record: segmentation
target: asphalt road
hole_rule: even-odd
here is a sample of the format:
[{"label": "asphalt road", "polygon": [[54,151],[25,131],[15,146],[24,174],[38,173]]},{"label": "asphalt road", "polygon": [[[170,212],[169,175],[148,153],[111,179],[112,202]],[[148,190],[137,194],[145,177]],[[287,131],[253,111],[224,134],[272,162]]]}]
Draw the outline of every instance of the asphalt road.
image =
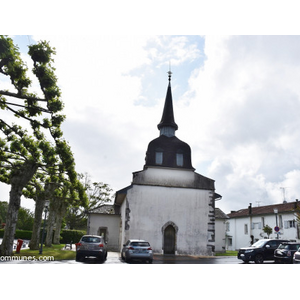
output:
[{"label": "asphalt road", "polygon": [[[202,257],[190,256],[158,255],[154,255],[153,264],[243,264],[243,262],[239,260],[235,256],[221,257]],[[100,264],[102,263],[93,258],[89,258],[82,262],[77,262],[74,260],[52,261],[40,261],[34,260],[30,261],[22,260],[12,260],[4,261],[0,259],[0,264]],[[104,263],[105,265],[110,264],[126,264],[120,257],[119,253],[115,252],[109,252],[107,259]],[[134,261],[130,264],[141,264],[141,261]]]}]

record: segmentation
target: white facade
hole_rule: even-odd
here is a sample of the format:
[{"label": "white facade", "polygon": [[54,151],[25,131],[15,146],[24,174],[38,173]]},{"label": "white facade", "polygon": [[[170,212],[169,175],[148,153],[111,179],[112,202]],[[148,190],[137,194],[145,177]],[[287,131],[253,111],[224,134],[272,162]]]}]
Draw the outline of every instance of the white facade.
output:
[{"label": "white facade", "polygon": [[121,244],[125,243],[128,239],[144,239],[150,242],[152,248],[155,253],[164,253],[164,230],[170,225],[175,229],[175,254],[208,255],[212,255],[214,248],[214,208],[213,191],[195,188],[195,177],[201,176],[193,171],[152,168],[148,168],[141,172],[135,173],[132,186],[128,189],[126,195],[121,205],[121,220],[122,225],[121,234]]},{"label": "white facade", "polygon": [[[289,240],[300,241],[299,230],[299,224],[297,224],[294,209],[297,202],[292,203],[280,204],[263,207],[256,207],[252,208],[252,213],[251,215],[247,213],[247,209],[243,210],[246,212],[241,212],[241,216],[236,216],[239,212],[234,212],[227,215],[231,218],[226,223],[226,250],[238,250],[239,248],[248,246],[253,242],[255,242],[260,239],[268,238],[268,235],[263,231],[263,227],[267,225],[272,228],[272,232],[269,237],[273,239],[285,239]],[[275,232],[275,226],[279,226],[279,233]],[[274,214],[274,209],[278,209],[278,213]],[[259,208],[260,214],[255,214],[258,210]],[[265,209],[266,213],[262,213]]]},{"label": "white facade", "polygon": [[[205,177],[195,172],[191,160],[191,149],[189,145],[176,137],[175,132],[178,128],[174,118],[171,88],[171,72],[169,72],[169,82],[161,121],[157,126],[161,134],[149,143],[146,153],[145,164],[142,171],[134,172],[131,185],[117,192],[113,208],[115,217],[119,217],[119,231],[116,227],[117,222],[107,225],[107,232],[114,232],[114,239],[118,238],[120,251],[123,245],[129,239],[144,239],[150,243],[154,253],[200,255],[213,255],[215,248],[215,216],[214,205],[216,197],[221,198],[215,192],[214,180]],[[90,212],[90,230],[94,232],[100,227],[100,223],[104,224],[111,215],[98,214],[94,219],[91,215],[96,212]],[[109,235],[108,246],[111,242],[111,235]]]},{"label": "white facade", "polygon": [[99,213],[95,212],[91,214],[89,214],[87,234],[98,235],[103,235],[107,243],[107,246],[110,251],[119,251],[119,247],[120,241],[119,243],[120,223],[120,216],[115,214]]},{"label": "white facade", "polygon": [[226,222],[228,221],[229,217],[223,212],[218,208],[215,208],[215,252],[221,253],[226,251]]}]

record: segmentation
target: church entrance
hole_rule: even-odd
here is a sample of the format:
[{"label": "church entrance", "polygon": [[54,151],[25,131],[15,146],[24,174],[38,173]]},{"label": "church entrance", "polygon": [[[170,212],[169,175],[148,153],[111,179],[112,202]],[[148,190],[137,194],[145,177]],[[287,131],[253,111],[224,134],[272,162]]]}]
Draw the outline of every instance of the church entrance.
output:
[{"label": "church entrance", "polygon": [[175,228],[171,225],[169,225],[165,228],[164,233],[164,254],[175,254],[175,236],[176,238],[175,232]]}]

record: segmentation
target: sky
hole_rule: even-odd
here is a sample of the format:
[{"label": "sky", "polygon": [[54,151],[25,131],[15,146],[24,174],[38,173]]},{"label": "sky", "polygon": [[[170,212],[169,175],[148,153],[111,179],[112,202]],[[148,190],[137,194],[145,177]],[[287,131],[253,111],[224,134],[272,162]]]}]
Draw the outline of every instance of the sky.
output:
[{"label": "sky", "polygon": [[[90,174],[93,181],[108,183],[115,192],[131,184],[132,173],[143,169],[148,143],[160,135],[156,125],[160,122],[167,89],[169,67],[173,73],[171,82],[175,120],[179,127],[175,136],[190,145],[192,152],[192,164],[197,173],[215,180],[216,191],[223,198],[215,204],[226,213],[246,207],[251,203],[255,206],[282,203],[283,199],[290,201],[300,198],[300,156],[298,148],[300,144],[300,84],[300,36],[293,35],[96,35],[13,35],[30,70],[30,60],[26,57],[27,45],[40,40],[47,40],[56,49],[55,66],[67,118],[62,127],[64,136],[69,143],[75,158],[77,172]],[[0,198],[3,202],[8,200],[9,187],[1,183]],[[34,208],[34,201],[22,198],[21,206]],[[0,76],[0,87],[6,84]]]}]

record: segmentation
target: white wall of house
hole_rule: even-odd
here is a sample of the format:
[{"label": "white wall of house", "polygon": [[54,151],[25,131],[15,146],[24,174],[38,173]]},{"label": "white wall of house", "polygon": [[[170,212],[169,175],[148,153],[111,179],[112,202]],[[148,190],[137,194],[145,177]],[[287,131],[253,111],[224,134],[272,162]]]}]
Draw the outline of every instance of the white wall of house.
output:
[{"label": "white wall of house", "polygon": [[[263,232],[262,228],[266,225],[270,226],[273,230],[272,234],[270,234],[269,238],[277,239],[277,234],[274,229],[276,225],[276,214],[272,214],[268,215],[253,216],[250,218],[249,216],[243,217],[232,218],[226,221],[227,225],[226,236],[227,234],[226,249],[229,250],[238,250],[239,248],[249,246],[251,242],[251,235],[255,236],[254,237],[254,242],[259,239],[268,238],[267,234]],[[295,219],[294,213],[292,212],[290,213],[284,213],[278,214],[277,219],[277,224],[280,229],[278,236],[279,239],[284,239],[300,241],[297,226]]]},{"label": "white wall of house", "polygon": [[215,224],[215,252],[225,252],[226,248],[225,240],[226,232],[226,226],[225,224],[228,219],[217,219],[216,217]]},{"label": "white wall of house", "polygon": [[100,227],[102,229],[106,229],[106,237],[108,250],[113,251],[119,251],[119,247],[120,225],[120,215],[102,214],[95,213],[89,215],[88,234],[99,235],[100,231]]}]

